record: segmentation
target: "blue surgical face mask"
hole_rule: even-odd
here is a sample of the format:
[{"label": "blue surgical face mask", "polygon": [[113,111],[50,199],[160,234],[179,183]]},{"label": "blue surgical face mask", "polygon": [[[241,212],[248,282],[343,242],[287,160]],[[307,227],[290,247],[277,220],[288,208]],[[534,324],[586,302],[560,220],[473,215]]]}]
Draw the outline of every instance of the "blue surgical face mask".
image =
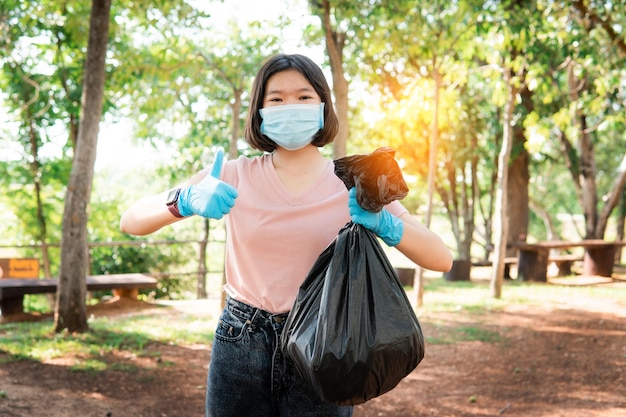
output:
[{"label": "blue surgical face mask", "polygon": [[314,135],[324,126],[324,103],[318,104],[304,104],[282,105],[263,108],[259,110],[261,116],[263,120],[261,124],[261,132],[270,138],[278,145],[288,150],[298,150],[311,143]]}]

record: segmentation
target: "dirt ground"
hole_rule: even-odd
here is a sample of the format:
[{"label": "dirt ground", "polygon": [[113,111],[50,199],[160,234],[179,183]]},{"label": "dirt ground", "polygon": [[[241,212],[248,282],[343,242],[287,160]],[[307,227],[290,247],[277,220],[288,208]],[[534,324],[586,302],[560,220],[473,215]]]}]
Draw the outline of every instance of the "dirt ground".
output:
[{"label": "dirt ground", "polygon": [[[406,416],[469,417],[485,416],[548,417],[626,417],[626,306],[609,299],[600,302],[574,298],[536,307],[512,305],[504,310],[477,316],[464,314],[431,314],[420,318],[425,335],[434,339],[446,326],[479,328],[498,333],[501,340],[493,342],[459,342],[448,344],[427,344],[425,360],[391,392],[355,408],[354,417]],[[110,358],[113,363],[137,365],[137,373],[120,370],[123,366],[97,373],[71,371],[62,361],[43,363],[27,361],[4,363],[0,351],[0,417],[46,416],[51,417],[79,416],[84,417],[203,417],[204,390],[210,351],[210,345],[179,346],[150,343],[142,356],[120,354]],[[99,307],[91,313],[105,315],[145,313],[152,306],[139,302],[118,302]],[[208,314],[205,301],[171,303],[166,314]],[[614,291],[626,291],[626,285],[616,283]],[[164,314],[161,307],[155,314]]]}]

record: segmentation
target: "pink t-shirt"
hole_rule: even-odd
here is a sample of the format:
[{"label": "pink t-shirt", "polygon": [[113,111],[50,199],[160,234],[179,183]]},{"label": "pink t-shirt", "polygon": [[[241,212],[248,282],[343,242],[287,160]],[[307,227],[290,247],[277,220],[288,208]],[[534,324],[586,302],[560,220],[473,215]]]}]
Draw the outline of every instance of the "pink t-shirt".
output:
[{"label": "pink t-shirt", "polygon": [[[340,230],[350,219],[348,207],[348,193],[344,183],[334,174],[334,164],[330,160],[324,175],[310,188],[294,196],[284,185],[275,171],[270,153],[254,158],[242,157],[224,164],[221,179],[235,187],[240,192],[234,206],[226,218],[226,250],[225,269],[227,294],[240,301],[273,313],[287,312],[291,309],[300,286],[319,255],[335,238]],[[408,211],[398,202],[394,202],[386,208],[398,217]]]}]

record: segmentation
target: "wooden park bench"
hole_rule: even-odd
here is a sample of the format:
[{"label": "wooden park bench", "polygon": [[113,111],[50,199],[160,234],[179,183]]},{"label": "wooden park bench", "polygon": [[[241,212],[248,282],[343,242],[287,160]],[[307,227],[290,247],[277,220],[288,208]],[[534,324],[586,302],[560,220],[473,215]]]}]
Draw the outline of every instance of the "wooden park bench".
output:
[{"label": "wooden park bench", "polygon": [[617,249],[626,245],[626,242],[621,241],[611,242],[598,239],[573,242],[569,241],[547,241],[535,243],[527,243],[523,242],[510,244],[519,251],[518,262],[518,277],[526,281],[532,281],[547,282],[547,269],[550,261],[554,261],[561,268],[568,269],[570,274],[572,263],[582,258],[574,255],[566,255],[550,256],[550,251],[556,249],[561,250],[579,247],[585,250],[583,261],[583,275],[594,275],[608,277],[612,275],[615,256]]},{"label": "wooden park bench", "polygon": [[[584,257],[576,254],[550,254],[548,258],[548,263],[554,263],[557,268],[557,272],[556,276],[562,277],[572,275],[572,268],[575,262],[584,260]],[[505,269],[505,278],[511,278],[510,273],[510,267],[513,265],[517,265],[519,260],[518,257],[505,257],[504,261]]]},{"label": "wooden park bench", "polygon": [[557,276],[561,277],[566,276],[572,275],[572,267],[576,261],[584,261],[584,257],[580,255],[572,254],[563,254],[561,255],[550,255],[547,261],[554,263],[558,269]]},{"label": "wooden park bench", "polygon": [[[1,315],[8,315],[23,312],[23,302],[25,294],[32,294],[55,293],[57,290],[58,279],[54,279],[20,278],[16,279],[10,278],[0,279],[0,311]],[[129,273],[125,274],[116,274],[88,276],[86,279],[87,291],[108,290],[113,290],[115,294],[121,297],[136,298],[139,289],[151,289],[157,287],[157,280],[150,275],[139,273]]]}]

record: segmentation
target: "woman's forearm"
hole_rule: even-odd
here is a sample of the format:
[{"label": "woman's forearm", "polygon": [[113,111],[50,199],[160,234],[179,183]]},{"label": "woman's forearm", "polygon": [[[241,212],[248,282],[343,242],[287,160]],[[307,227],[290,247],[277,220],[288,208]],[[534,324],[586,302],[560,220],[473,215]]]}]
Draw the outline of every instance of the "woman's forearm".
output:
[{"label": "woman's forearm", "polygon": [[404,231],[401,241],[395,247],[413,262],[424,268],[431,270],[444,272],[449,271],[452,265],[452,254],[438,235],[417,222],[412,216],[406,214],[400,217],[404,223]]},{"label": "woman's forearm", "polygon": [[143,198],[137,201],[126,210],[122,215],[120,221],[120,230],[125,233],[143,236],[154,232],[181,219],[174,216],[169,210],[166,205],[167,191],[160,194]]}]

